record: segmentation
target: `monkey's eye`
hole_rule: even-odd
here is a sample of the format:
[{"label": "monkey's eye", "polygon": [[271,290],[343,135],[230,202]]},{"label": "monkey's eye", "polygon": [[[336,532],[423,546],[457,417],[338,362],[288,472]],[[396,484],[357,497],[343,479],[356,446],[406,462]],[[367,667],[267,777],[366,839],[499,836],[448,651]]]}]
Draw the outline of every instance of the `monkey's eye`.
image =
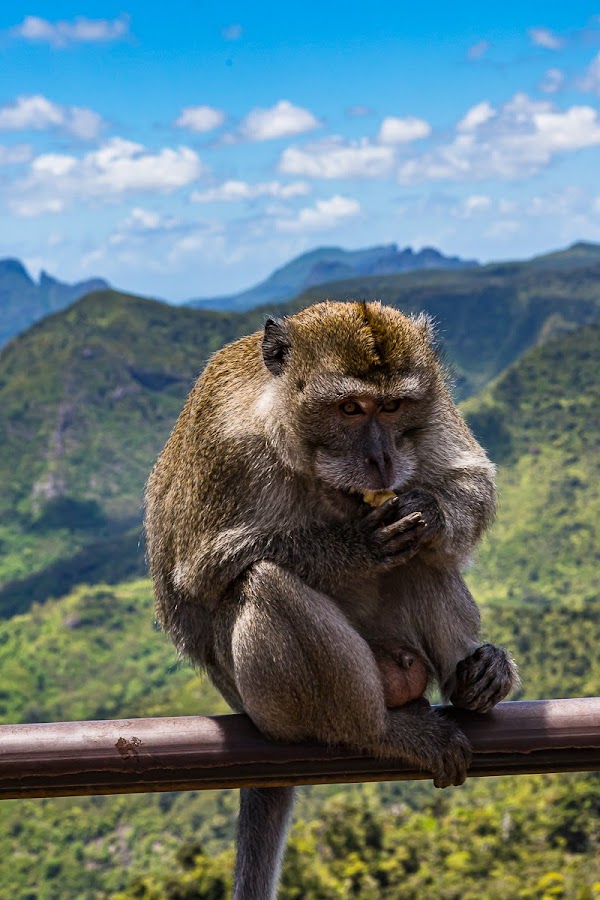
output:
[{"label": "monkey's eye", "polygon": [[345,401],[339,405],[339,409],[342,414],[348,416],[361,415],[363,411],[360,405],[355,401]]},{"label": "monkey's eye", "polygon": [[383,403],[381,407],[381,411],[385,413],[392,413],[397,412],[401,405],[401,399],[394,399],[392,400],[388,400]]}]

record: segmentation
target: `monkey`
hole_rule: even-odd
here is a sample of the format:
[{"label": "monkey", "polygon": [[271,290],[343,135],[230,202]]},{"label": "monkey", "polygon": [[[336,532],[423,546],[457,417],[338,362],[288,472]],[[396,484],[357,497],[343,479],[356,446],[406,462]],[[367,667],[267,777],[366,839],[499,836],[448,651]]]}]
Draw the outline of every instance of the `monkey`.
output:
[{"label": "monkey", "polygon": [[[462,730],[421,697],[427,684],[436,683],[443,698],[457,706],[484,713],[507,696],[518,682],[517,668],[505,649],[481,641],[479,610],[460,572],[495,515],[495,468],[471,433],[453,401],[426,316],[410,317],[377,302],[322,302],[285,318],[267,318],[264,328],[225,347],[212,356],[192,390],[147,483],[145,523],[150,571],[154,584],[158,620],[181,653],[206,672],[232,708],[247,714],[267,738],[282,741],[314,740],[404,762],[431,774],[436,787],[460,785],[465,779],[472,751]],[[242,789],[233,900],[268,900],[276,895],[284,844],[293,804],[293,788]],[[408,653],[422,682],[398,685],[402,667],[393,662]],[[363,492],[390,492],[391,497],[375,509],[364,500]]]}]

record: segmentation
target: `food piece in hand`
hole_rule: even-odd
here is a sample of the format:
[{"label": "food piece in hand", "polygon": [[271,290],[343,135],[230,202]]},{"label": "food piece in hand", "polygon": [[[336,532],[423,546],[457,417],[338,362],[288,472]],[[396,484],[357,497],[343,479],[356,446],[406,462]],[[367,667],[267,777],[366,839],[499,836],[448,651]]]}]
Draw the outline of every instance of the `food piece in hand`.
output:
[{"label": "food piece in hand", "polygon": [[368,504],[374,507],[379,507],[389,500],[396,496],[395,492],[387,490],[374,491],[368,490],[363,492],[363,500]]},{"label": "food piece in hand", "polygon": [[392,655],[385,655],[378,658],[377,663],[383,683],[385,701],[387,708],[396,708],[421,698],[426,690],[428,682],[428,672],[425,662],[421,658],[409,651],[400,651]]}]

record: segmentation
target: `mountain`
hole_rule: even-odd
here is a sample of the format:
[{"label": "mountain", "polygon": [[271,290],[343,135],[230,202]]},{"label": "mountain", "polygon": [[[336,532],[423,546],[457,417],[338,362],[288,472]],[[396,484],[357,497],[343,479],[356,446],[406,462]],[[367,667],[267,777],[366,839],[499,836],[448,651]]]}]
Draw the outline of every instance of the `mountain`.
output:
[{"label": "mountain", "polygon": [[564,267],[573,270],[591,265],[596,265],[600,263],[600,244],[596,244],[588,242],[576,242],[576,243],[562,250],[556,251],[533,258],[530,262],[540,267]]},{"label": "mountain", "polygon": [[[481,394],[462,406],[473,428],[500,466],[499,518],[467,577],[483,608],[486,637],[509,646],[520,664],[525,698],[600,695],[598,556],[600,399],[597,392],[600,327],[591,324],[565,333],[530,349]],[[506,900],[515,896],[593,898],[599,878],[600,781],[593,775],[473,779],[460,789],[439,793],[429,783],[320,787],[301,790],[283,874],[282,899],[344,897],[387,898],[437,896],[451,898]],[[61,897],[215,898],[229,896],[236,792],[193,792],[6,802],[0,805],[0,884],[10,884],[13,896],[54,900]],[[114,585],[83,586],[0,624],[1,722],[222,712],[225,707],[212,688],[185,664],[176,664],[174,648],[153,628],[151,590],[147,579]],[[151,327],[167,338],[162,309],[133,304],[138,316],[153,314]]]},{"label": "mountain", "polygon": [[239,334],[240,325],[229,316],[181,308],[107,291],[92,293],[68,308],[44,319],[7,344],[0,353],[0,484],[0,615],[9,615],[47,597],[64,593],[79,581],[118,580],[144,572],[144,557],[140,542],[141,501],[145,479],[182,406],[187,393],[210,353]]},{"label": "mountain", "polygon": [[[70,307],[44,319],[6,345],[0,353],[0,483],[0,616],[10,616],[50,597],[63,595],[79,583],[118,582],[145,572],[141,530],[141,501],[145,479],[207,357],[225,343],[262,326],[267,308],[236,314],[177,307],[108,290],[87,295]],[[464,399],[483,387],[531,347],[600,317],[600,264],[580,267],[576,276],[566,267],[538,269],[524,262],[457,272],[433,272],[373,277],[332,284],[327,290],[331,297],[378,297],[408,312],[424,309],[436,317],[442,353],[454,373],[457,398]],[[322,298],[322,289],[313,288],[291,303],[268,308],[283,315]]]},{"label": "mountain", "polygon": [[395,243],[356,251],[349,251],[334,247],[317,248],[296,258],[276,271],[267,279],[254,287],[236,294],[212,298],[201,298],[188,301],[187,305],[198,308],[243,311],[263,304],[284,302],[313,286],[360,276],[372,276],[433,269],[461,269],[479,265],[475,260],[466,261],[455,257],[447,257],[431,247],[415,252],[409,247],[399,250]]},{"label": "mountain", "polygon": [[96,278],[71,285],[63,283],[53,278],[45,272],[41,272],[39,284],[36,284],[20,261],[11,258],[0,260],[0,346],[17,334],[48,314],[64,308],[82,296],[94,290],[105,289],[110,285],[102,279]]},{"label": "mountain", "polygon": [[600,597],[600,395],[597,388],[600,371],[600,324],[586,326],[531,350],[480,395],[463,404],[463,410],[475,434],[500,466],[498,479],[500,502],[498,525],[478,553],[476,563],[469,576],[476,595],[503,608],[538,610],[537,614],[551,617],[560,607],[582,612],[597,610]]},{"label": "mountain", "polygon": [[426,311],[434,320],[444,354],[454,375],[456,396],[461,400],[480,390],[538,341],[545,341],[586,323],[596,321],[600,314],[600,245],[578,244],[567,250],[521,262],[496,263],[457,271],[412,272],[399,275],[359,277],[326,285],[326,291],[320,286],[308,289],[281,311],[293,311],[323,299],[325,294],[330,300],[377,299],[407,312]]}]

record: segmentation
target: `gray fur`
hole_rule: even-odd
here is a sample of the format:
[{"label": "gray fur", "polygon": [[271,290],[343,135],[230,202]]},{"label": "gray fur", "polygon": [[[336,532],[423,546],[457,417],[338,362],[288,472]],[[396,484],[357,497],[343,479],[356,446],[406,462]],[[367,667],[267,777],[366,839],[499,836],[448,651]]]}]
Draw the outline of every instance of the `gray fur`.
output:
[{"label": "gray fur", "polygon": [[275,900],[287,829],[292,815],[294,790],[290,787],[261,789],[242,789],[240,793],[240,811],[238,823],[239,849],[236,864],[233,900]]}]

